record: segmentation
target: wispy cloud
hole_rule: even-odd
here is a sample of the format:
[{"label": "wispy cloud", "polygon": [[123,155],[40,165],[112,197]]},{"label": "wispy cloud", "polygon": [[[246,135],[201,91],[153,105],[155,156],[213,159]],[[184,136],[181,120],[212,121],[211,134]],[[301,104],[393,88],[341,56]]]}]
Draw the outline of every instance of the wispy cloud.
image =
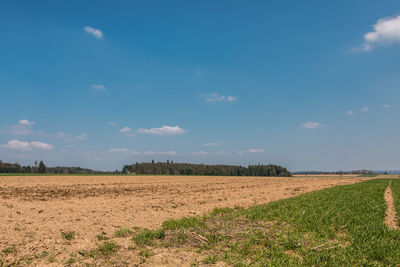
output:
[{"label": "wispy cloud", "polygon": [[364,108],[359,109],[364,112],[368,112],[369,110],[369,108],[367,107],[362,107]]},{"label": "wispy cloud", "polygon": [[181,128],[178,126],[163,126],[159,128],[153,128],[147,129],[141,128],[137,130],[137,133],[143,134],[162,135],[175,135],[184,134],[188,132],[186,130]]},{"label": "wispy cloud", "polygon": [[346,114],[350,115],[354,115],[354,112],[351,110],[350,110],[346,112],[348,113]]},{"label": "wispy cloud", "polygon": [[391,106],[390,104],[385,104],[383,105],[382,106],[382,107],[387,109],[392,107]]},{"label": "wispy cloud", "polygon": [[209,153],[205,151],[196,151],[198,152],[193,152],[194,155],[206,155]]},{"label": "wispy cloud", "polygon": [[324,127],[324,124],[319,122],[315,122],[309,121],[307,122],[306,122],[302,124],[301,123],[301,127],[305,128],[306,129],[314,129],[322,127]]},{"label": "wispy cloud", "polygon": [[22,119],[18,121],[18,124],[31,126],[32,125],[36,123],[34,121],[30,121],[26,119]]},{"label": "wispy cloud", "polygon": [[130,127],[125,127],[119,130],[121,131],[119,132],[123,133],[130,132],[131,131]]},{"label": "wispy cloud", "polygon": [[115,126],[119,125],[115,122],[111,121],[107,123],[109,124],[107,125],[114,126]]},{"label": "wispy cloud", "polygon": [[220,102],[233,102],[237,100],[238,98],[234,96],[227,96],[221,95],[218,93],[210,93],[205,95],[205,100],[207,103]]},{"label": "wispy cloud", "polygon": [[104,85],[100,84],[94,84],[90,86],[92,87],[91,88],[98,91],[106,91],[107,89],[108,88]]},{"label": "wispy cloud", "polygon": [[45,150],[52,150],[54,149],[53,145],[42,142],[36,141],[29,142],[17,140],[18,139],[14,139],[7,142],[7,143],[1,146],[8,149],[26,151],[30,151],[34,149]]},{"label": "wispy cloud", "polygon": [[362,51],[369,51],[373,49],[377,45],[382,45],[396,43],[400,43],[400,16],[393,17],[388,17],[380,19],[377,22],[373,27],[374,30],[365,34],[364,37],[364,43],[360,47],[356,47],[355,50]]},{"label": "wispy cloud", "polygon": [[142,153],[132,150],[131,150],[127,148],[111,148],[107,151],[113,153],[122,153],[127,154],[127,153],[136,155],[140,155]]},{"label": "wispy cloud", "polygon": [[97,39],[101,39],[102,40],[104,39],[104,35],[102,31],[100,29],[96,29],[90,26],[85,26],[84,29],[87,33],[92,35],[93,36]]},{"label": "wispy cloud", "polygon": [[177,152],[173,151],[145,151],[144,154],[147,155],[177,155]]},{"label": "wispy cloud", "polygon": [[3,132],[7,134],[16,135],[28,135],[32,134],[32,127],[35,123],[34,121],[30,121],[26,119],[20,119],[17,124],[13,125],[7,125],[5,126],[6,130],[2,130],[1,132]]},{"label": "wispy cloud", "polygon": [[75,137],[78,141],[82,141],[87,139],[88,135],[85,133],[83,133]]},{"label": "wispy cloud", "polygon": [[130,152],[130,150],[126,148],[112,148],[107,151],[111,152]]},{"label": "wispy cloud", "polygon": [[238,154],[242,154],[257,153],[264,153],[264,149],[258,149],[250,148],[247,150],[243,151],[239,151]]},{"label": "wispy cloud", "polygon": [[222,143],[220,142],[210,142],[203,144],[203,146],[208,147],[213,147],[222,145]]},{"label": "wispy cloud", "polygon": [[202,69],[198,68],[196,68],[195,72],[198,77],[202,76],[204,72]]},{"label": "wispy cloud", "polygon": [[121,133],[122,133],[127,136],[133,136],[135,135],[134,131],[129,127],[127,126],[122,128],[118,131]]}]

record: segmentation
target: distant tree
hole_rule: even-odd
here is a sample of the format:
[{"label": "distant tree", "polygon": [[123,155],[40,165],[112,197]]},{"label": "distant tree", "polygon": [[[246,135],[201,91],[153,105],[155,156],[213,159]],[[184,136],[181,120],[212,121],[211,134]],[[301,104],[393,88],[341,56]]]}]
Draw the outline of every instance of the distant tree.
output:
[{"label": "distant tree", "polygon": [[41,161],[40,160],[39,165],[38,169],[39,173],[45,173],[46,171],[46,167],[44,163],[42,162],[44,161]]}]

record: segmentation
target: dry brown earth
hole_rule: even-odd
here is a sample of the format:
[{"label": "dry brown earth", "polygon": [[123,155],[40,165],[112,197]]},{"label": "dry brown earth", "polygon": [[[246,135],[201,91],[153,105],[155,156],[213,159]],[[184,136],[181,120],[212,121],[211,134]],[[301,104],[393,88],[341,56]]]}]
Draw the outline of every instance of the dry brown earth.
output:
[{"label": "dry brown earth", "polygon": [[[247,177],[143,176],[0,176],[0,252],[8,251],[4,263],[11,263],[22,258],[33,258],[45,251],[50,254],[55,263],[64,264],[73,252],[96,248],[98,242],[96,236],[103,232],[110,236],[120,227],[135,227],[158,228],[166,219],[194,215],[201,215],[217,207],[250,206],[273,201],[298,195],[302,193],[334,186],[356,183],[368,179],[356,177],[305,177],[283,178]],[[77,236],[71,241],[64,240],[60,232],[75,231]],[[46,263],[43,258],[36,261]],[[121,246],[128,246],[125,241]]]}]

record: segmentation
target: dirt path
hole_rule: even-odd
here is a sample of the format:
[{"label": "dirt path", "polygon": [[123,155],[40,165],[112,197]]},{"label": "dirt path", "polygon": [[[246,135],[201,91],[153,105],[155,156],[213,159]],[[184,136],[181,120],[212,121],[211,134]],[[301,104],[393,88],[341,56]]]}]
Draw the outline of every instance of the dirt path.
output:
[{"label": "dirt path", "polygon": [[390,229],[399,229],[399,224],[396,210],[395,208],[393,194],[391,188],[391,180],[385,192],[384,196],[387,206],[385,219],[385,223],[388,227]]},{"label": "dirt path", "polygon": [[[69,176],[17,177],[0,177],[0,257],[2,251],[9,251],[5,259],[5,263],[11,263],[22,258],[34,258],[44,252],[54,256],[55,262],[64,263],[71,253],[96,247],[98,243],[96,236],[102,233],[112,237],[115,231],[122,227],[130,228],[135,227],[158,228],[166,219],[195,215],[201,215],[217,207],[250,206],[295,196],[303,193],[339,185],[352,184],[368,179],[351,177],[301,178],[214,177],[154,176]],[[73,240],[67,241],[63,238],[61,232],[73,231],[77,234]],[[124,247],[130,244],[119,244]]]}]

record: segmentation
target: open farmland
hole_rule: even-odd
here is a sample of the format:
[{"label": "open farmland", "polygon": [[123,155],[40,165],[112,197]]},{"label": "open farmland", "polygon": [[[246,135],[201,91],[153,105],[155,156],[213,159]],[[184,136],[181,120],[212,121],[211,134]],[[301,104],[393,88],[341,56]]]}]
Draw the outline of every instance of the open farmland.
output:
[{"label": "open farmland", "polygon": [[[120,247],[127,249],[132,245],[132,241],[115,237],[115,231],[117,236],[131,233],[132,229],[146,228],[157,229],[165,221],[172,218],[176,219],[185,216],[203,215],[217,207],[248,207],[295,196],[303,193],[339,185],[353,184],[367,179],[364,178],[350,177],[308,178],[223,177],[165,176],[42,176],[1,176],[0,181],[0,248],[3,264],[28,263],[53,263],[64,264],[71,258],[90,263],[97,262],[98,259],[86,258],[78,252],[93,250],[103,243],[104,239],[112,238]],[[141,256],[131,252],[135,259],[128,259],[132,262],[138,262]],[[128,229],[125,234],[117,234],[120,229]]]}]

